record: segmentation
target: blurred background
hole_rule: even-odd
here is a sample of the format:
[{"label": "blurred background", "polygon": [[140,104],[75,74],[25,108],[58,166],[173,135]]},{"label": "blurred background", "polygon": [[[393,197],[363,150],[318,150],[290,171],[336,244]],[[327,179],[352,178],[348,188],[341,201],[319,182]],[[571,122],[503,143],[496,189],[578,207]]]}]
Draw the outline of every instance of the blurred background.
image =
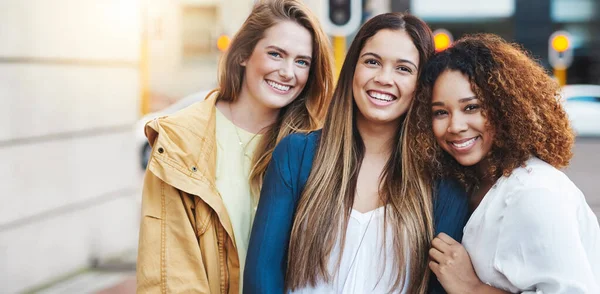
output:
[{"label": "blurred background", "polygon": [[[252,0],[0,0],[0,198],[0,293],[135,293],[135,263],[141,200],[141,184],[149,150],[143,135],[143,124],[153,117],[169,114],[204,98],[204,93],[216,86],[218,59],[250,11]],[[578,135],[572,165],[565,171],[586,195],[596,214],[600,213],[600,85],[600,0],[358,0],[361,10],[346,8],[351,0],[305,0],[331,32],[337,60],[341,62],[346,47],[352,39],[356,26],[347,26],[342,30],[335,30],[357,16],[360,24],[373,15],[391,11],[408,11],[424,19],[436,32],[436,45],[441,50],[465,33],[490,32],[521,44],[564,85],[565,104]],[[335,7],[352,16],[332,12]]]}]

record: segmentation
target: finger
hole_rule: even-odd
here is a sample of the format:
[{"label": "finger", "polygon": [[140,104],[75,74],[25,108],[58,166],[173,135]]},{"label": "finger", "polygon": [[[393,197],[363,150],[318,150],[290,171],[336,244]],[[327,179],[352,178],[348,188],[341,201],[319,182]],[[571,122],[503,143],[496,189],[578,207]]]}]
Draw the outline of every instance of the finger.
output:
[{"label": "finger", "polygon": [[438,263],[441,263],[446,259],[444,253],[443,253],[435,248],[431,248],[429,251],[429,255],[432,260]]},{"label": "finger", "polygon": [[459,244],[458,242],[448,235],[442,232],[437,235],[437,238],[441,239],[443,241],[449,245],[452,245]]},{"label": "finger", "polygon": [[449,251],[450,249],[450,245],[445,242],[441,239],[437,237],[433,239],[431,243],[432,247],[437,249],[443,253],[445,253]]},{"label": "finger", "polygon": [[429,267],[436,276],[436,277],[439,276],[439,264],[433,261],[430,261],[429,263]]}]

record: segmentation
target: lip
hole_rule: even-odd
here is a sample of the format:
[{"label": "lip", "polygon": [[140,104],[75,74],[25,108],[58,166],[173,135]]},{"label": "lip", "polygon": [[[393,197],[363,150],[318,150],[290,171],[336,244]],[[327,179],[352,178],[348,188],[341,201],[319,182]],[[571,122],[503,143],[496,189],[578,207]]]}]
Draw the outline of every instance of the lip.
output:
[{"label": "lip", "polygon": [[[290,93],[294,87],[294,86],[289,84],[285,84],[280,82],[268,79],[265,79],[264,81],[267,87],[277,94],[285,95]],[[267,82],[272,82],[277,84],[290,87],[287,91],[284,91],[273,87]]]},{"label": "lip", "polygon": [[[378,106],[386,106],[392,104],[398,100],[397,96],[389,92],[379,90],[375,90],[371,89],[371,90],[364,91],[371,102],[372,103]],[[391,96],[394,98],[390,101],[386,101],[378,99],[373,97],[368,93],[373,92]]]},{"label": "lip", "polygon": [[[477,137],[473,137],[464,139],[457,140],[447,141],[447,145],[453,150],[459,153],[466,153],[470,151],[477,143],[481,138],[480,136],[475,136]],[[471,141],[473,142],[465,146],[457,146],[454,144],[464,144],[468,142]]]}]

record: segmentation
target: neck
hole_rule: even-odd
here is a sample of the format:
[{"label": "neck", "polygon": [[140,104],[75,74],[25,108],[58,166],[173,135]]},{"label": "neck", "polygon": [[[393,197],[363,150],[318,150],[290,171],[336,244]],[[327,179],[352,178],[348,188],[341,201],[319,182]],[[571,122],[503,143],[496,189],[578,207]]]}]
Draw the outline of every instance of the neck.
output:
[{"label": "neck", "polygon": [[481,161],[476,164],[475,167],[476,174],[482,184],[484,183],[488,183],[491,181],[495,181],[495,180],[489,173],[488,175],[490,163],[489,162],[489,157],[484,157]]},{"label": "neck", "polygon": [[488,174],[489,160],[488,158],[484,158],[475,166],[476,172],[479,182],[472,192],[471,197],[471,201],[470,205],[472,210],[476,209],[487,193],[490,190],[497,180],[495,176]]},{"label": "neck", "polygon": [[221,112],[225,114],[227,118],[231,121],[238,127],[252,133],[257,134],[265,132],[269,126],[271,126],[276,120],[280,109],[272,109],[265,107],[261,104],[253,101],[244,95],[240,95],[235,101],[218,101],[217,106]]},{"label": "neck", "polygon": [[365,155],[377,155],[389,157],[394,146],[394,139],[399,131],[398,124],[394,123],[380,124],[375,124],[367,121],[359,115],[356,122],[358,130],[363,140],[365,148]]}]

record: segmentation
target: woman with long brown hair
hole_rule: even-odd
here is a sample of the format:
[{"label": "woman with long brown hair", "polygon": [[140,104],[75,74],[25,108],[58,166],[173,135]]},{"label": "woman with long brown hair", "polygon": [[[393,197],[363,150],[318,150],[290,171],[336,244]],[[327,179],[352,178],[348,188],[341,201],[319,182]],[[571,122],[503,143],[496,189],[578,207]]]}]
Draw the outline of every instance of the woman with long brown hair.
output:
[{"label": "woman with long brown hair", "polygon": [[[245,293],[281,293],[285,291],[298,293],[425,293],[429,276],[427,252],[435,231],[443,231],[460,240],[466,215],[466,199],[458,188],[445,182],[440,183],[433,189],[431,184],[420,180],[415,176],[418,172],[408,158],[407,137],[403,136],[406,116],[412,102],[421,68],[434,52],[432,32],[424,22],[410,14],[389,13],[376,16],[365,23],[358,32],[347,53],[322,131],[288,136],[276,148],[266,175],[251,237],[245,272]],[[439,191],[433,205],[433,190]]]},{"label": "woman with long brown hair", "polygon": [[321,126],[331,94],[333,81],[330,44],[317,19],[300,0],[264,0],[256,3],[251,13],[234,38],[220,66],[219,88],[208,95],[206,99],[176,114],[150,122],[146,127],[146,134],[153,149],[144,184],[137,270],[137,292],[181,293],[239,293],[246,252],[256,201],[266,169],[276,144],[286,135],[297,132],[308,132]]}]

